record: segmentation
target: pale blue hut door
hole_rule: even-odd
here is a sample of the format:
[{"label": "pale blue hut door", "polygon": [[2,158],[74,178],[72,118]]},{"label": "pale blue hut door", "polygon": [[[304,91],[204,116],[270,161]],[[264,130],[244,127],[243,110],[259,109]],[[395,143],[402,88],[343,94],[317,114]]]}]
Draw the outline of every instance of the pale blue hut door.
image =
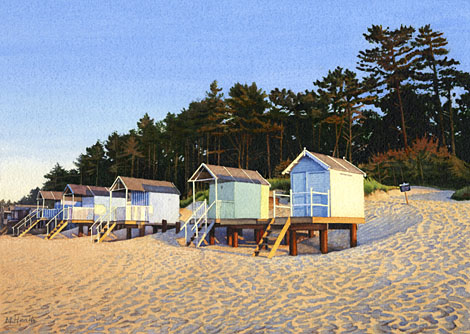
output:
[{"label": "pale blue hut door", "polygon": [[292,176],[293,186],[292,184],[293,200],[293,215],[299,217],[307,216],[307,204],[308,204],[307,200],[309,196],[307,193],[306,184],[306,173],[293,173]]},{"label": "pale blue hut door", "polygon": [[308,214],[308,216],[323,217],[327,217],[328,213],[328,208],[323,206],[313,206],[313,215],[311,209],[311,198],[313,198],[313,204],[328,204],[328,196],[326,195],[313,194],[311,197],[310,193],[311,189],[315,192],[327,193],[329,186],[329,176],[328,172],[308,172],[306,185],[307,185],[308,198],[306,202],[309,204],[306,211]]}]

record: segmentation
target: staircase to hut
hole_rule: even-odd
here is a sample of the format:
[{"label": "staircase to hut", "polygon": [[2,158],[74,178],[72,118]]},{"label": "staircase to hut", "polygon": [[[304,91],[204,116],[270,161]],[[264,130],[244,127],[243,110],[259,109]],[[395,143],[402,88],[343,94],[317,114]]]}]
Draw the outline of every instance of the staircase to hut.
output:
[{"label": "staircase to hut", "polygon": [[13,235],[15,236],[19,236],[19,237],[23,236],[36,225],[39,220],[38,215],[40,211],[39,209],[35,209],[26,216],[15,225],[13,227]]},{"label": "staircase to hut", "polygon": [[53,239],[56,235],[57,235],[68,225],[68,221],[66,220],[61,220],[46,236],[45,238],[49,240]]},{"label": "staircase to hut", "polygon": [[115,222],[112,224],[103,224],[103,226],[99,229],[95,239],[93,239],[94,242],[98,242],[99,243],[103,241],[109,236],[116,226],[118,224]]},{"label": "staircase to hut", "polygon": [[7,234],[8,230],[8,225],[5,225],[0,231],[0,235],[4,235]]},{"label": "staircase to hut", "polygon": [[196,247],[200,247],[215,224],[215,220],[208,220],[208,212],[216,202],[215,201],[209,206],[207,206],[207,201],[204,201],[193,213],[189,219],[185,222],[181,229],[185,231],[185,241],[186,247],[194,243]]},{"label": "staircase to hut", "polygon": [[[291,222],[291,218],[289,216],[280,232],[277,233],[278,230],[274,230],[273,227],[275,220],[273,217],[266,227],[264,233],[261,238],[254,252],[253,251],[253,256],[257,256],[264,255],[270,259],[275,256],[276,252],[285,236],[290,226]],[[266,253],[261,251],[266,250]]]}]

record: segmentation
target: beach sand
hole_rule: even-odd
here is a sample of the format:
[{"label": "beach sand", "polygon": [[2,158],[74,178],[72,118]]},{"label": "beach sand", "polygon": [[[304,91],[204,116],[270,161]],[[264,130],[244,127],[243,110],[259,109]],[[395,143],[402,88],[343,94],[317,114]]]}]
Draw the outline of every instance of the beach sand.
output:
[{"label": "beach sand", "polygon": [[[329,249],[338,249],[322,256],[318,250],[318,236],[300,243],[298,257],[280,256],[271,259],[250,257],[254,246],[248,247],[249,232],[244,233],[245,245],[236,249],[221,245],[200,248],[178,246],[173,230],[130,240],[92,244],[89,238],[59,238],[47,241],[35,236],[18,238],[0,236],[0,333],[33,332],[87,333],[91,332],[156,333],[445,333],[470,333],[470,203],[450,201],[450,192],[417,188],[409,195],[410,205],[404,204],[403,194],[396,192],[366,200],[366,223],[358,228],[358,248],[348,248],[349,235],[343,231],[329,232]],[[218,231],[217,238],[224,243],[222,231]]]}]

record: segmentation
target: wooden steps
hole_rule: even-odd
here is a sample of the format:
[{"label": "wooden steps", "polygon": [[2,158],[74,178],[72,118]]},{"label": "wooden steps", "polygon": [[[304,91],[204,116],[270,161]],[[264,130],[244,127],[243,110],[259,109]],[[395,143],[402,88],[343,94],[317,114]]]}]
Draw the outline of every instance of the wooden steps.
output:
[{"label": "wooden steps", "polygon": [[23,237],[25,235],[38,224],[41,220],[39,219],[31,223],[31,225],[27,228],[20,234],[19,233],[18,237]]},{"label": "wooden steps", "polygon": [[8,225],[5,225],[0,231],[0,235],[4,235],[7,234],[8,229]]},{"label": "wooden steps", "polygon": [[99,231],[99,235],[97,239],[95,239],[95,242],[101,243],[106,237],[108,237],[116,226],[117,224],[115,221],[113,224],[108,227],[108,224],[105,224],[101,230]]},{"label": "wooden steps", "polygon": [[[271,239],[269,237],[273,231],[272,226],[276,218],[273,218],[267,226],[265,231],[252,256],[259,256],[260,252],[263,248],[269,249]],[[267,257],[270,259],[276,254],[277,249],[278,249],[290,226],[291,222],[291,218],[289,216],[280,233],[278,234],[272,247]]]},{"label": "wooden steps", "polygon": [[68,225],[68,221],[66,220],[61,220],[56,226],[46,237],[46,239],[50,240],[52,239],[59,233]]}]

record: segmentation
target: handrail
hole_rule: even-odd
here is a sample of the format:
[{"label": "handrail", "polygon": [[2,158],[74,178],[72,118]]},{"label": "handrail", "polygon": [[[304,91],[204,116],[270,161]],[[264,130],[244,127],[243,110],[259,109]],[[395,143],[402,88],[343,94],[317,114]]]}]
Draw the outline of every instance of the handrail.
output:
[{"label": "handrail", "polygon": [[[314,191],[311,187],[309,192],[299,192],[293,193],[291,189],[289,195],[280,194],[276,194],[275,189],[273,192],[273,216],[275,219],[277,208],[285,208],[291,210],[291,217],[293,214],[294,207],[310,207],[310,212],[313,217],[313,206],[320,207],[327,207],[328,211],[327,216],[330,217],[330,191],[324,192],[318,192]],[[293,201],[294,195],[310,195],[310,199],[309,203],[299,203],[295,204]],[[313,203],[313,195],[318,195],[327,196],[327,204],[317,203]],[[290,197],[289,205],[282,205],[276,204],[276,197]]]},{"label": "handrail", "polygon": [[15,227],[16,229],[16,235],[19,235],[19,231],[20,227],[24,226],[27,222],[28,221],[32,219],[38,212],[39,214],[39,210],[40,209],[36,208],[25,217],[16,224],[14,225],[12,229],[13,231],[13,235],[15,235]]},{"label": "handrail", "polygon": [[46,223],[47,232],[47,236],[48,235],[50,231],[49,230],[49,226],[52,221],[55,221],[57,226],[57,217],[63,212],[66,207],[63,207],[59,212]]},{"label": "handrail", "polygon": [[111,217],[118,207],[113,207],[106,213],[100,216],[97,220],[90,228],[91,241],[93,242],[93,230],[94,226],[97,232],[96,235],[98,236],[103,227],[103,225],[105,222],[109,230],[110,219]]},{"label": "handrail", "polygon": [[195,210],[193,212],[191,216],[186,221],[181,228],[185,230],[185,238],[187,238],[187,229],[186,227],[189,222],[193,219],[195,219],[198,211],[205,205],[206,205],[206,200],[204,200],[202,204]]}]

